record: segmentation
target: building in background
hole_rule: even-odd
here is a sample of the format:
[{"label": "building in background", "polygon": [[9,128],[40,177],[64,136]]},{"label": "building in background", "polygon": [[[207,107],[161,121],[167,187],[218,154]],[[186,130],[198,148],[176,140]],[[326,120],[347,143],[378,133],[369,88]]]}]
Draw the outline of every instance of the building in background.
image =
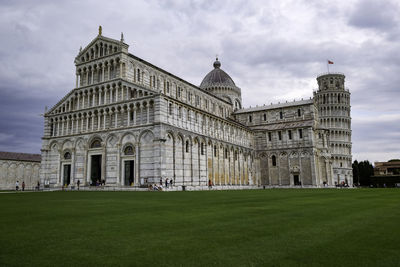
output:
[{"label": "building in background", "polygon": [[371,178],[371,184],[375,187],[400,187],[400,160],[398,159],[392,159],[394,160],[390,160],[387,162],[375,162],[374,165],[374,174]]},{"label": "building in background", "polygon": [[200,86],[194,85],[128,52],[128,47],[121,34],[121,41],[104,37],[100,29],[97,37],[81,50],[75,59],[76,71],[76,86],[44,115],[45,121],[42,152],[41,182],[56,187],[66,184],[76,184],[79,179],[82,186],[104,182],[108,187],[144,187],[168,178],[173,180],[176,186],[183,186],[189,189],[204,189],[211,182],[219,188],[249,188],[263,186],[306,186],[319,187],[341,183],[352,184],[350,94],[344,86],[345,78],[343,74],[324,74],[317,78],[319,88],[309,100],[305,100],[266,105],[253,108],[242,108],[241,90],[227,73],[221,69],[221,63],[218,59],[213,63],[213,68],[205,77]]},{"label": "building in background", "polygon": [[15,153],[13,152],[0,152],[0,189],[10,189],[14,190],[17,181],[19,181],[20,189],[24,181],[26,186],[25,188],[30,190],[35,188],[40,179],[39,176],[39,172],[41,164],[41,155],[39,154]]}]

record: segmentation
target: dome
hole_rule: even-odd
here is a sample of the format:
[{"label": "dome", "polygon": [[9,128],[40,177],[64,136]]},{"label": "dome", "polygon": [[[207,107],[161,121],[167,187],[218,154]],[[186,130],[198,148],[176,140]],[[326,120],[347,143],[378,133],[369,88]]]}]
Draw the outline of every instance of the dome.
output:
[{"label": "dome", "polygon": [[219,62],[217,57],[216,60],[213,65],[214,69],[207,74],[201,83],[200,88],[204,89],[212,87],[237,87],[232,79],[226,72],[221,69],[220,70],[221,65],[220,60]]}]

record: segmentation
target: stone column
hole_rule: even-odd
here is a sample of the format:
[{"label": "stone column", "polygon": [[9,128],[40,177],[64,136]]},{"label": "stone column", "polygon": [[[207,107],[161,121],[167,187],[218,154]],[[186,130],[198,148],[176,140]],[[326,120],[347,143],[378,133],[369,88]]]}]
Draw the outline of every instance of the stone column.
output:
[{"label": "stone column", "polygon": [[118,126],[118,112],[119,111],[115,110],[115,128],[119,127]]},{"label": "stone column", "polygon": [[70,133],[69,127],[70,123],[70,119],[71,118],[67,117],[66,124],[66,135],[69,135]]},{"label": "stone column", "polygon": [[94,70],[92,70],[91,73],[91,84],[95,83],[94,82]]},{"label": "stone column", "polygon": [[299,167],[300,172],[299,173],[299,179],[301,183],[301,187],[303,187],[303,180],[302,173],[302,169],[301,154],[299,149],[297,152],[298,153]]},{"label": "stone column", "polygon": [[103,64],[102,69],[102,82],[106,81],[105,80],[105,76],[104,78],[105,72],[105,68]]},{"label": "stone column", "polygon": [[108,89],[106,88],[105,87],[104,94],[104,104],[108,104],[107,97],[107,93]]},{"label": "stone column", "polygon": [[76,89],[78,86],[78,73],[76,73]]},{"label": "stone column", "polygon": [[135,107],[133,107],[133,125],[136,125],[136,112],[137,108]]},{"label": "stone column", "polygon": [[100,89],[99,88],[98,95],[98,106],[102,105],[101,104],[101,94],[102,90]]},{"label": "stone column", "polygon": [[60,136],[64,135],[64,119],[61,119],[61,131]]},{"label": "stone column", "polygon": [[110,64],[108,64],[108,80],[110,80]]},{"label": "stone column", "polygon": [[106,154],[106,146],[104,143],[103,150],[102,162],[101,175],[101,180],[106,180],[106,159],[107,155]]},{"label": "stone column", "polygon": [[92,106],[95,106],[95,93],[93,90],[92,97]]},{"label": "stone column", "polygon": [[71,130],[70,134],[74,134],[74,128],[75,124],[74,121],[75,121],[73,117],[72,116],[71,123]]},{"label": "stone column", "polygon": [[325,168],[327,180],[326,178],[327,181],[325,181],[329,184],[327,185],[333,185],[333,182],[332,177],[329,177],[329,167],[328,160],[325,160]]},{"label": "stone column", "polygon": [[83,97],[82,106],[83,110],[85,107],[85,97],[86,93],[84,91],[83,93]]},{"label": "stone column", "polygon": [[134,184],[138,186],[139,184],[140,186],[140,176],[139,178],[140,172],[139,173],[140,164],[140,157],[139,155],[140,151],[140,147],[139,149],[140,144],[138,141],[135,146],[135,159],[136,157],[135,164],[135,171]]},{"label": "stone column", "polygon": [[87,113],[86,118],[86,130],[84,131],[88,132],[89,130],[89,116]]},{"label": "stone column", "polygon": [[117,86],[115,90],[116,94],[115,92],[115,102],[118,102],[119,92],[119,86]]},{"label": "stone column", "polygon": [[82,114],[81,119],[81,128],[80,132],[83,132],[84,131],[83,127],[84,123],[84,119]]},{"label": "stone column", "polygon": [[75,153],[75,148],[72,148],[71,151],[71,179],[70,183],[73,184],[75,184],[74,180],[75,180]]},{"label": "stone column", "polygon": [[118,143],[116,145],[118,153],[117,154],[117,165],[116,176],[117,178],[116,183],[117,185],[121,185],[122,183],[122,177],[120,169],[121,169],[120,162],[121,162],[120,157],[121,156],[120,149],[121,145],[122,144]]},{"label": "stone column", "polygon": [[101,122],[101,115],[99,111],[98,114],[98,129],[96,130],[100,130]]},{"label": "stone column", "polygon": [[120,60],[120,73],[119,77],[122,78],[122,63]]},{"label": "stone column", "polygon": [[91,118],[91,130],[93,133],[94,129],[94,117],[95,119],[94,113],[92,113]]},{"label": "stone column", "polygon": [[89,72],[87,70],[86,72],[86,85],[90,84],[89,83],[89,77],[88,76]]}]

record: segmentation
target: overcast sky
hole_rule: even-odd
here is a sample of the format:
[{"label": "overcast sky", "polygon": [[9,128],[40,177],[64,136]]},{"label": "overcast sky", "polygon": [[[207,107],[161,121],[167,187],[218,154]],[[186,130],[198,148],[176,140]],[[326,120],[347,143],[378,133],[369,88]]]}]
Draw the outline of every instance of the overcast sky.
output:
[{"label": "overcast sky", "polygon": [[400,157],[400,15],[400,1],[369,0],[319,1],[215,1],[152,1],[63,1],[1,0],[0,7],[0,151],[40,153],[43,130],[43,119],[40,115],[46,106],[51,107],[75,86],[75,73],[74,60],[80,46],[84,47],[98,34],[98,26],[102,24],[104,36],[119,39],[122,31],[131,53],[197,85],[210,70],[217,53],[224,69],[241,89],[244,107],[260,105],[311,97],[313,90],[317,88],[316,76],[327,71],[326,59],[334,60],[334,65],[330,65],[330,72],[343,72],[346,76],[346,87],[351,91],[353,142],[353,158],[358,160],[383,161]]}]

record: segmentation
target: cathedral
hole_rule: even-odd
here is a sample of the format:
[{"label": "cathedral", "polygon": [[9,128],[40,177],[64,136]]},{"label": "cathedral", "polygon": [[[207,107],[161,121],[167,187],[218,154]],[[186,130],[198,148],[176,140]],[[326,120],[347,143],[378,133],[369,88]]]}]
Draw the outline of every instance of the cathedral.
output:
[{"label": "cathedral", "polygon": [[175,187],[190,190],[206,189],[210,183],[216,189],[239,189],[267,187],[316,187],[333,186],[344,183],[353,185],[352,173],[350,95],[344,85],[345,75],[338,73],[327,73],[317,77],[318,88],[311,99],[243,108],[241,90],[223,69],[218,58],[199,86],[190,83],[128,52],[129,45],[124,42],[123,35],[117,40],[103,36],[100,26],[98,36],[79,52],[75,59],[76,73],[76,86],[56,104],[44,113],[44,132],[41,154],[40,183],[52,188],[70,185],[91,186],[99,182],[115,189],[142,188],[172,178]]}]

